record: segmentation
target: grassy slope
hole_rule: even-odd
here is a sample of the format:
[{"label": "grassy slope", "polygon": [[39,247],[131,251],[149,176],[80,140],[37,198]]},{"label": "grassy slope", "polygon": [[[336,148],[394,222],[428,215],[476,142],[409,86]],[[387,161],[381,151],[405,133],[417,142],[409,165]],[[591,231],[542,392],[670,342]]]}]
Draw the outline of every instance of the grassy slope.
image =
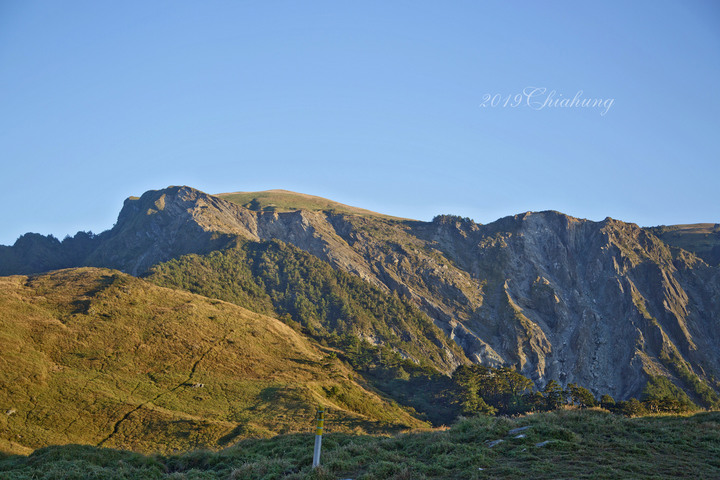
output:
[{"label": "grassy slope", "polygon": [[657,236],[663,241],[668,244],[694,253],[711,265],[716,265],[720,264],[720,224],[703,223],[701,224],[693,224],[651,227],[646,229]]},{"label": "grassy slope", "polygon": [[[368,431],[403,426],[422,426],[420,422],[357,385],[346,367],[280,321],[231,304],[157,286],[113,270],[84,268],[58,271],[31,277],[0,277],[0,451],[23,452],[52,444],[83,443],[145,451],[167,451],[223,447],[242,437],[306,431],[311,427],[314,407],[319,401],[329,406],[344,431]],[[341,394],[328,399],[324,393],[334,385]]]},{"label": "grassy slope", "polygon": [[293,246],[279,242],[242,242],[234,247],[204,255],[188,255],[153,267],[149,279],[159,285],[188,290],[208,297],[222,299],[259,312],[287,314],[319,336],[338,334],[368,335],[410,357],[423,361],[446,373],[452,372],[454,366],[446,352],[452,352],[456,358],[464,359],[463,353],[431,320],[408,301],[389,294],[347,273],[333,269],[329,264]]},{"label": "grassy slope", "polygon": [[[313,439],[311,435],[286,435],[264,440],[246,440],[221,452],[195,452],[182,455],[146,457],[133,453],[79,446],[53,447],[40,450],[28,457],[17,456],[0,459],[0,477],[9,479],[92,478],[102,479],[151,478],[301,479],[306,478],[328,479],[347,478],[368,480],[379,479],[553,479],[562,478],[585,479],[633,479],[720,478],[720,413],[704,413],[689,417],[651,417],[630,419],[598,411],[559,411],[514,419],[481,417],[461,421],[448,430],[411,433],[389,437],[330,434],[323,438],[322,468],[312,472],[311,465]],[[521,432],[510,433],[511,428],[530,427]],[[504,440],[491,448],[489,441]],[[334,424],[328,419],[328,429]]]},{"label": "grassy slope", "polygon": [[395,218],[390,216],[364,209],[346,205],[320,197],[283,190],[270,190],[257,192],[237,192],[216,194],[216,196],[253,210],[284,212],[298,210],[323,211],[371,216],[372,217]]}]

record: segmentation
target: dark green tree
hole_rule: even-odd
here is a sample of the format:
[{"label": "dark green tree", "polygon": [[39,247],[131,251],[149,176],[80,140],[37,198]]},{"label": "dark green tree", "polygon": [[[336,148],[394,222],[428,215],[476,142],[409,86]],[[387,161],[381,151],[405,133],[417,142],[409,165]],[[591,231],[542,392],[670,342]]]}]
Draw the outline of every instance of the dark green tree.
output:
[{"label": "dark green tree", "polygon": [[566,390],[572,404],[576,405],[582,408],[594,407],[597,403],[595,398],[591,392],[587,389],[581,386],[574,383],[569,383]]},{"label": "dark green tree", "polygon": [[617,407],[619,412],[629,417],[641,416],[647,414],[647,411],[643,403],[634,397],[633,397],[626,401],[618,402]]},{"label": "dark green tree", "polygon": [[481,365],[459,366],[453,375],[453,379],[457,386],[458,396],[463,402],[472,409],[482,410],[482,414],[488,412],[487,405],[501,413],[506,414],[519,413],[533,409],[525,400],[525,394],[532,389],[532,382],[512,368],[508,367],[494,368]]},{"label": "dark green tree", "polygon": [[545,399],[545,405],[546,409],[550,410],[554,410],[559,408],[565,404],[565,397],[564,392],[562,388],[558,382],[554,380],[550,380],[543,390],[543,396]]},{"label": "dark green tree", "polygon": [[615,399],[614,401],[613,397],[608,394],[603,394],[601,397],[600,401],[600,405],[604,408],[611,411],[615,408],[616,404]]}]

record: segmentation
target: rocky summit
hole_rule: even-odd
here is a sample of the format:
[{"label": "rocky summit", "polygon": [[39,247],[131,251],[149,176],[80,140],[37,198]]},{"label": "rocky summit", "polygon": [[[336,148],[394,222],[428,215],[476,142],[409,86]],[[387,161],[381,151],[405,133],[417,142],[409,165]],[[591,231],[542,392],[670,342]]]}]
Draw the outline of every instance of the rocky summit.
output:
[{"label": "rocky summit", "polygon": [[[607,393],[620,400],[639,395],[650,377],[665,376],[704,406],[717,402],[720,383],[720,268],[714,260],[720,240],[720,229],[705,231],[702,249],[695,251],[679,229],[647,229],[609,218],[596,223],[552,211],[523,213],[483,225],[453,215],[441,215],[429,222],[395,218],[304,195],[274,192],[210,195],[185,186],[153,191],[126,200],[115,227],[98,235],[80,233],[63,241],[28,233],[10,247],[0,247],[0,274],[28,274],[59,268],[86,266],[114,268],[136,276],[147,275],[154,266],[190,254],[204,255],[224,249],[238,240],[249,243],[276,241],[291,245],[389,295],[395,295],[424,312],[460,349],[443,348],[447,368],[470,361],[490,366],[514,365],[541,389],[551,380],[584,385],[597,395]],[[383,339],[367,337],[371,342],[382,343]]]}]

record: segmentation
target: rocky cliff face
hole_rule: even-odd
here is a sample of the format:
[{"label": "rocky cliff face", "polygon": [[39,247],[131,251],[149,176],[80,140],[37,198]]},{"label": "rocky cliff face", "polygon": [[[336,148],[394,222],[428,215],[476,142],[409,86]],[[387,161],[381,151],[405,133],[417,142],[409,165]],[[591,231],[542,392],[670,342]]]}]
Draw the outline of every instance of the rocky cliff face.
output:
[{"label": "rocky cliff face", "polygon": [[130,198],[126,200],[114,227],[103,235],[103,243],[84,260],[86,265],[97,266],[101,265],[122,270],[133,275],[142,273],[155,263],[189,253],[205,253],[225,245],[228,239],[236,235],[251,236],[248,228],[253,228],[254,216],[244,209],[188,187],[170,187],[164,190],[147,192],[139,198]]},{"label": "rocky cliff face", "polygon": [[599,394],[608,393],[619,399],[639,394],[649,375],[665,375],[696,396],[719,390],[720,364],[720,268],[709,265],[690,252],[670,247],[651,233],[634,225],[610,219],[598,222],[576,219],[557,212],[525,213],[484,225],[454,216],[439,216],[432,222],[418,222],[356,214],[301,210],[281,213],[253,211],[187,187],[172,187],[127,200],[115,227],[102,235],[98,244],[82,264],[113,267],[138,275],[154,264],[187,253],[204,253],[221,247],[236,235],[249,240],[280,239],[388,291],[395,291],[415,301],[474,361],[490,365],[515,364],[541,387],[552,378],[563,383],[576,382]]},{"label": "rocky cliff face", "polygon": [[[465,325],[492,346],[505,362],[518,364],[523,372],[539,383],[552,379],[586,385],[596,392],[607,392],[620,398],[639,393],[649,374],[679,378],[681,371],[690,370],[701,375],[719,371],[718,356],[720,344],[717,337],[719,272],[685,251],[673,251],[658,239],[634,225],[608,219],[598,222],[579,220],[554,212],[541,212],[509,217],[476,229],[469,235],[458,225],[439,225],[434,231],[434,241],[463,270],[473,272],[484,289],[484,301]],[[433,233],[433,226],[425,226],[425,233]]]}]

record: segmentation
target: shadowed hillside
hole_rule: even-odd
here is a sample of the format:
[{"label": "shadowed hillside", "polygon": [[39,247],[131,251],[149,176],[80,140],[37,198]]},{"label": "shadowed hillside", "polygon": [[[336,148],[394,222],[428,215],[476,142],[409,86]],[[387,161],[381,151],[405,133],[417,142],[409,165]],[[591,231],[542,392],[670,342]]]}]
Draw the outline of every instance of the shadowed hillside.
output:
[{"label": "shadowed hillside", "polygon": [[598,411],[560,411],[515,419],[480,417],[462,420],[448,430],[405,434],[391,437],[378,437],[338,434],[324,435],[320,470],[311,470],[313,435],[284,435],[265,440],[249,439],[220,452],[197,452],[168,456],[144,456],[134,453],[74,445],[41,449],[27,457],[0,457],[0,477],[12,480],[32,478],[161,479],[194,478],[226,478],[240,480],[302,479],[333,480],[347,478],[369,480],[436,479],[522,479],[553,480],[557,479],[616,480],[697,478],[702,479],[720,478],[720,413],[708,413],[686,417],[624,418]]}]

